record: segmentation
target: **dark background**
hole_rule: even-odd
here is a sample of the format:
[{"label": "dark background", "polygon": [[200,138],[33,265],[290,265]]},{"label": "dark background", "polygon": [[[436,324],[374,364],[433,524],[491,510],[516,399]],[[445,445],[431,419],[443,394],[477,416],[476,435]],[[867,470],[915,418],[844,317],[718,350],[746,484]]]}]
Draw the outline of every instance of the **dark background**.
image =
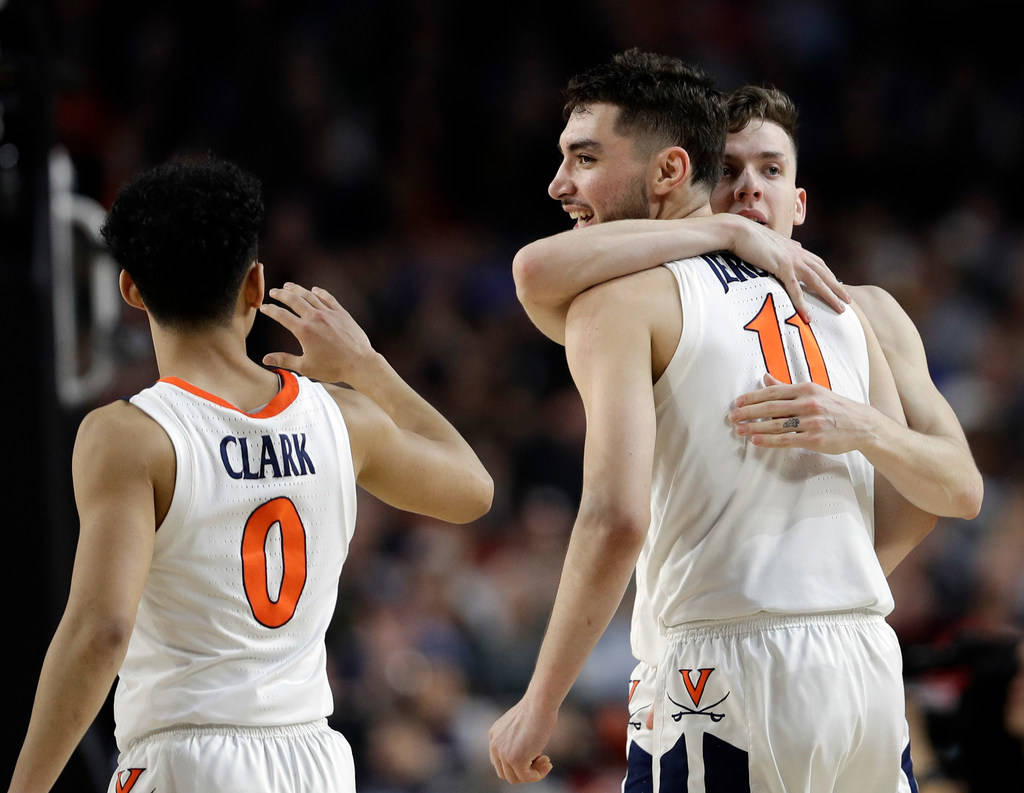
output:
[{"label": "dark background", "polygon": [[[104,209],[134,171],[178,154],[212,151],[252,169],[263,180],[268,214],[261,251],[270,283],[320,284],[337,294],[401,374],[453,420],[480,452],[496,481],[492,513],[471,526],[454,528],[394,512],[365,496],[329,642],[336,725],[354,745],[361,791],[494,791],[484,742],[490,722],[523,691],[545,624],[578,495],[584,422],[560,352],[529,325],[515,299],[509,264],[519,246],[567,227],[563,214],[544,192],[557,164],[561,88],[571,75],[630,45],[675,54],[704,66],[728,90],[746,82],[771,82],[789,92],[801,108],[800,184],[810,192],[808,221],[796,235],[849,283],[879,283],[898,298],[922,333],[934,379],[959,414],[986,482],[985,508],[974,522],[944,521],[891,579],[898,606],[890,619],[907,651],[908,704],[922,726],[915,755],[961,781],[970,776],[970,735],[1000,728],[1005,686],[986,693],[987,716],[969,698],[978,665],[1005,662],[1024,620],[1024,481],[1017,451],[1024,439],[1024,235],[1021,214],[1024,79],[1013,2],[669,2],[515,3],[232,0],[200,3],[0,0],[0,271],[3,275],[5,528],[6,728],[0,783],[8,777],[25,730],[40,662],[64,605],[77,530],[70,485],[70,452],[77,423],[90,408],[140,389],[157,377],[145,326],[125,308],[113,330],[95,329],[103,287],[89,291],[89,235],[78,232],[71,301],[56,301],[48,160],[65,152],[74,170],[73,191]],[[624,699],[628,674],[627,602],[567,704],[551,751],[557,767],[544,793],[617,791],[623,765]],[[56,789],[103,790],[114,762],[109,709],[105,708]],[[75,375],[112,359],[113,373],[82,394],[61,397],[56,353],[72,349]],[[253,355],[292,346],[261,317],[250,340]],[[56,342],[54,318],[72,315],[73,342]]]}]

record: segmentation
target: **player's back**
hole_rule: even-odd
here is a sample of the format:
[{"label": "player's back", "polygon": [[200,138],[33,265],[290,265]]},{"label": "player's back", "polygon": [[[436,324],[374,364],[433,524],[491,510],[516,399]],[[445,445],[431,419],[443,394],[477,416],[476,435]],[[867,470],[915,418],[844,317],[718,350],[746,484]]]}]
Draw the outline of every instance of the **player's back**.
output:
[{"label": "player's back", "polygon": [[166,378],[130,400],[160,424],[173,442],[176,459],[174,494],[167,514],[157,530],[153,558],[115,696],[116,738],[121,748],[144,732],[179,724],[282,725],[309,721],[327,716],[333,708],[326,672],[324,636],[333,614],[339,578],[355,523],[356,489],[348,433],[340,410],[322,385],[280,370],[283,386],[277,397],[257,414],[246,414],[184,382]]},{"label": "player's back", "polygon": [[638,658],[655,664],[661,651],[660,636],[668,628],[699,621],[736,619],[760,613],[795,614],[864,610],[885,614],[892,608],[891,596],[873,550],[873,470],[861,454],[826,455],[799,449],[759,448],[734,432],[726,416],[736,396],[760,387],[766,370],[784,382],[816,382],[861,403],[868,400],[868,358],[863,328],[852,309],[838,315],[818,301],[812,326],[801,322],[782,286],[767,274],[728,255],[720,254],[666,264],[675,277],[683,316],[683,330],[676,352],[654,387],[657,422],[650,529],[638,561],[632,642]]}]

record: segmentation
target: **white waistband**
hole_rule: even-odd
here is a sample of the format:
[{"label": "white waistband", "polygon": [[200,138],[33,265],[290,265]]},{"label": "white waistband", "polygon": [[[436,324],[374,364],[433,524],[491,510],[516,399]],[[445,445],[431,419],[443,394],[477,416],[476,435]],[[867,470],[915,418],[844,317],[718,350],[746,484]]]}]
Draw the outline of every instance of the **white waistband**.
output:
[{"label": "white waistband", "polygon": [[314,721],[284,725],[260,726],[245,726],[222,724],[180,724],[154,730],[143,734],[129,743],[125,750],[126,752],[150,741],[172,737],[190,737],[208,735],[240,736],[265,739],[306,735],[329,729],[326,717]]},{"label": "white waistband", "polygon": [[663,629],[662,636],[672,642],[691,640],[701,638],[720,638],[776,630],[782,630],[812,626],[837,626],[877,622],[884,622],[884,617],[877,613],[866,611],[849,611],[813,614],[771,614],[765,613],[731,620],[690,623]]}]

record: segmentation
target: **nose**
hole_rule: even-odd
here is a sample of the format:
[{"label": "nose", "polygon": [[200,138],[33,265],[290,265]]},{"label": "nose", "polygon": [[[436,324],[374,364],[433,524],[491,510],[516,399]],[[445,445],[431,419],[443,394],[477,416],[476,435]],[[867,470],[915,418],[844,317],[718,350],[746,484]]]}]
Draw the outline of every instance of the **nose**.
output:
[{"label": "nose", "polygon": [[548,187],[548,193],[551,198],[558,200],[574,192],[574,186],[569,176],[564,160],[560,165]]},{"label": "nose", "polygon": [[757,200],[762,197],[762,187],[759,180],[755,174],[754,175],[749,168],[743,170],[736,182],[734,193],[736,200],[741,201],[750,199]]}]

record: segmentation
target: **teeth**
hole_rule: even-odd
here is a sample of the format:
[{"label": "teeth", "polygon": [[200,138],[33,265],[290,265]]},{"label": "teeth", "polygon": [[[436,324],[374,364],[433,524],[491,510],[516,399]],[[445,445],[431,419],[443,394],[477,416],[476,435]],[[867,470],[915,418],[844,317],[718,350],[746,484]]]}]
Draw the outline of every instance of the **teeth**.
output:
[{"label": "teeth", "polygon": [[570,217],[574,220],[589,220],[593,215],[585,210],[579,209],[581,210],[570,210],[568,213]]}]

